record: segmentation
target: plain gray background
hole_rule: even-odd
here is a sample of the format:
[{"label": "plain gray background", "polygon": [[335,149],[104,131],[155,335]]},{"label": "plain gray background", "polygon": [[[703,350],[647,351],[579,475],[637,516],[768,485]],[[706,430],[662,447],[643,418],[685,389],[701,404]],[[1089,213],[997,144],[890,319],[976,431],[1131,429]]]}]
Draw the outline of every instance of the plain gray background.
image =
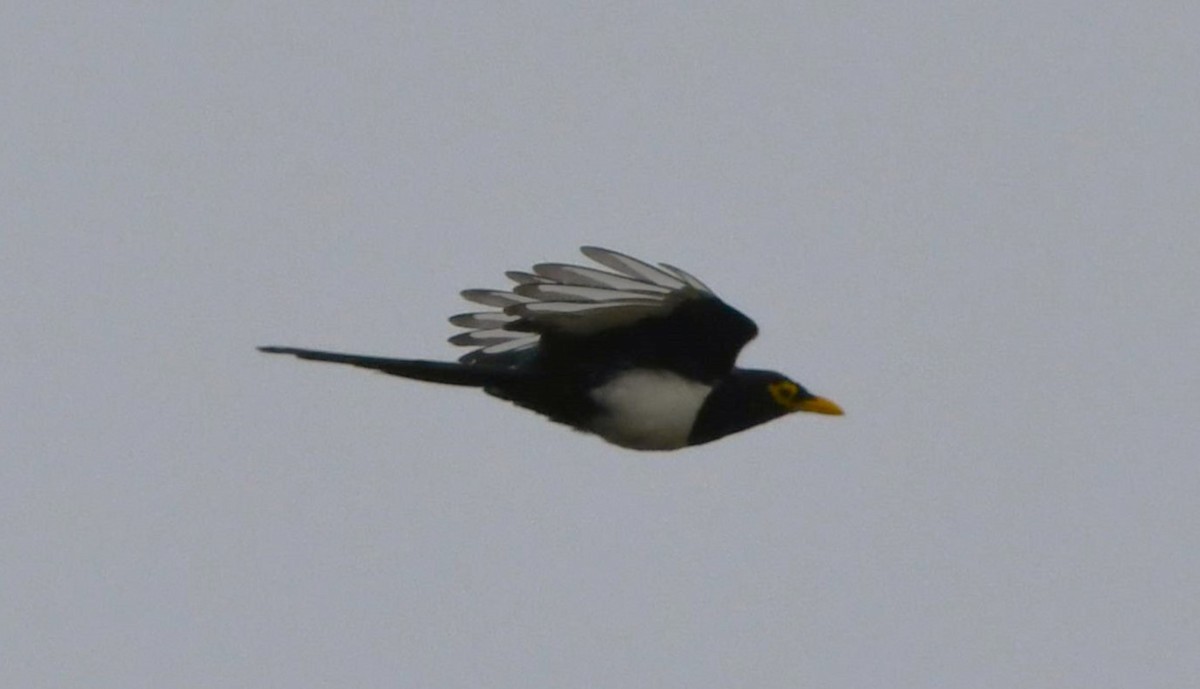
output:
[{"label": "plain gray background", "polygon": [[[0,12],[4,68],[0,338],[0,685],[8,687],[1164,687],[1200,686],[1200,375],[1196,364],[1200,328],[1200,13],[1192,3],[1047,2],[891,3],[15,3]],[[500,273],[542,261],[575,261],[586,242],[692,270],[763,328],[741,362],[785,371],[848,409],[843,419],[799,415],[704,447],[663,455],[623,451],[477,393],[255,353],[255,344],[285,344],[428,358],[454,358],[445,316],[468,309],[457,290],[506,284]]]}]

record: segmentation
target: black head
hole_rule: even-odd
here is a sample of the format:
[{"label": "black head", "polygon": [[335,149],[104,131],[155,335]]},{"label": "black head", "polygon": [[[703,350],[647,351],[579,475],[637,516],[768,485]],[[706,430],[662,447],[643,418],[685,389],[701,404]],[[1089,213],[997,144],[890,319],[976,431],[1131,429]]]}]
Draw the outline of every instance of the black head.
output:
[{"label": "black head", "polygon": [[781,374],[772,371],[752,370],[735,370],[715,386],[700,410],[689,437],[689,445],[702,444],[752,427],[794,412],[801,411],[839,416],[844,412],[834,402],[812,394],[801,385]]}]

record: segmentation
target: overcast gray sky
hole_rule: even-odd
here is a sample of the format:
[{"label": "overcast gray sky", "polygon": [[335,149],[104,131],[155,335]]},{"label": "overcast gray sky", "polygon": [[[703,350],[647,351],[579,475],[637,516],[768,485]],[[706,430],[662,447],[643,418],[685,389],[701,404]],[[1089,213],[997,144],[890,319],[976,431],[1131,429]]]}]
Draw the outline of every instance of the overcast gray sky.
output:
[{"label": "overcast gray sky", "polygon": [[[688,687],[1174,688],[1200,686],[1200,116],[1200,10],[1192,3],[1043,2],[631,3],[16,3],[0,11],[4,68],[0,333],[0,685],[7,687]],[[468,309],[457,290],[506,284],[500,272],[542,261],[575,261],[586,242],[687,268],[761,325],[742,363],[784,371],[848,409],[845,418],[796,416],[702,447],[665,455],[627,452],[477,393],[255,353],[255,344],[286,344],[399,356],[454,358],[445,316]]]}]

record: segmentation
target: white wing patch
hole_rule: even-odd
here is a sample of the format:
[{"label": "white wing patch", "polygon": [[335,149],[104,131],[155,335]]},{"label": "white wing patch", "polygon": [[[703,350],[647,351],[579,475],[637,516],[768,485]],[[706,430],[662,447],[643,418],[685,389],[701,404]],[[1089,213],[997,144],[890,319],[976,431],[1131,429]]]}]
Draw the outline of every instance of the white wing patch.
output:
[{"label": "white wing patch", "polygon": [[501,310],[462,314],[451,317],[450,323],[470,330],[449,339],[454,345],[478,347],[459,360],[465,363],[487,363],[514,366],[522,352],[535,348],[542,332],[560,332],[585,335],[632,324],[644,318],[671,312],[681,301],[713,295],[711,289],[689,273],[668,264],[653,265],[617,252],[586,245],[580,249],[584,255],[615,272],[568,264],[546,263],[533,266],[532,272],[510,271],[505,274],[517,284],[511,291],[480,289],[465,290],[461,295],[469,301]]}]

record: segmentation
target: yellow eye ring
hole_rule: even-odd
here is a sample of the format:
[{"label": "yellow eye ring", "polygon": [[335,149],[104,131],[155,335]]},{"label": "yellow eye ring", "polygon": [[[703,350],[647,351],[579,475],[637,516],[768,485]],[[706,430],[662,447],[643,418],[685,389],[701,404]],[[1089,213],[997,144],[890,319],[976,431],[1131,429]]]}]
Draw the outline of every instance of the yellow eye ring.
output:
[{"label": "yellow eye ring", "polygon": [[798,386],[793,382],[784,380],[775,382],[768,385],[768,391],[776,403],[783,407],[791,409],[794,404],[799,391]]}]

